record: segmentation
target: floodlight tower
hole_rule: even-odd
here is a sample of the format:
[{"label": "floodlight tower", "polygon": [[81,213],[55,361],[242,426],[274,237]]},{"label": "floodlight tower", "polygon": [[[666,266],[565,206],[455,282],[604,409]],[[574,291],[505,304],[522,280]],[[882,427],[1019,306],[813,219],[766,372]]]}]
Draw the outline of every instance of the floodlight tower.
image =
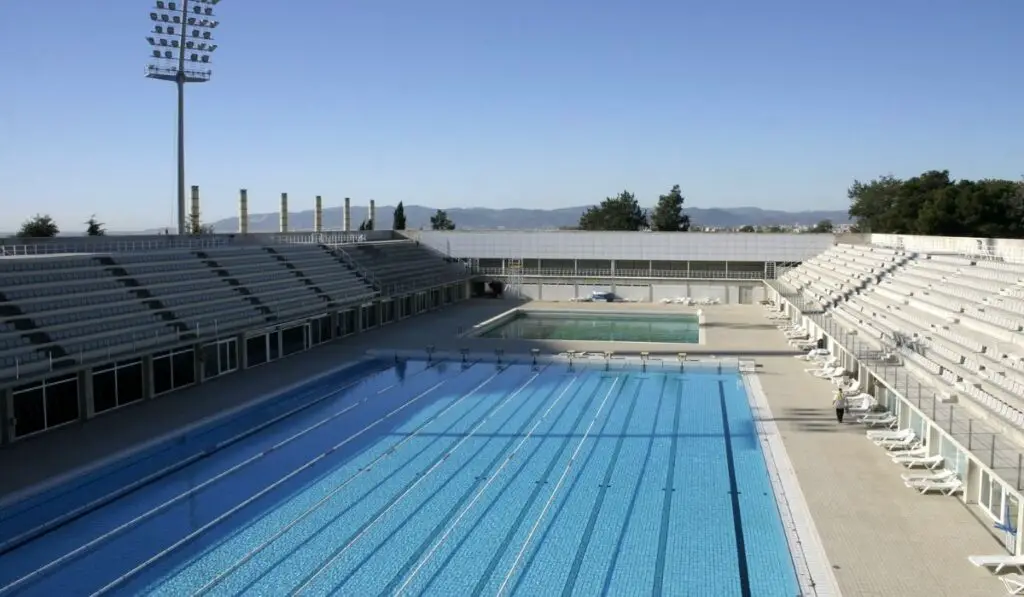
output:
[{"label": "floodlight tower", "polygon": [[153,25],[153,30],[147,40],[152,47],[151,57],[146,69],[146,77],[155,79],[176,82],[177,90],[177,221],[179,235],[186,235],[186,200],[184,146],[184,87],[186,83],[199,83],[208,81],[213,73],[210,67],[212,54],[218,47],[213,42],[212,31],[220,24],[214,17],[214,7],[220,0],[180,0],[180,2],[157,0],[150,14]]}]

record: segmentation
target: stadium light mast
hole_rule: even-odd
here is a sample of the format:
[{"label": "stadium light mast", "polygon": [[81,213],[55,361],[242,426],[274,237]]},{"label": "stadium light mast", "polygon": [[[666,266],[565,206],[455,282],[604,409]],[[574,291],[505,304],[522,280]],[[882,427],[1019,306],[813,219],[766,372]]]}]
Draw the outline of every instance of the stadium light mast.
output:
[{"label": "stadium light mast", "polygon": [[183,0],[179,2],[156,0],[150,15],[154,27],[147,40],[152,48],[150,60],[146,68],[146,77],[154,79],[175,82],[177,87],[177,222],[179,235],[185,235],[187,230],[186,207],[184,131],[184,87],[186,83],[199,83],[208,81],[213,73],[210,67],[212,54],[218,47],[213,42],[212,31],[220,24],[214,17],[214,7],[220,0]]}]

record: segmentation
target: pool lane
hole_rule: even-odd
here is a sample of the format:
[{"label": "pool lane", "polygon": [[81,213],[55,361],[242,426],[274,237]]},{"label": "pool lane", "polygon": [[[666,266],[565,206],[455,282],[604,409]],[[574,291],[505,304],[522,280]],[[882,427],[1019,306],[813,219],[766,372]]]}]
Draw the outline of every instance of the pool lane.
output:
[{"label": "pool lane", "polygon": [[[403,385],[396,374],[373,376],[330,404],[311,411],[232,446],[67,525],[5,556],[0,563],[5,579],[20,578],[33,570],[36,574],[17,587],[17,594],[54,595],[74,588],[74,594],[101,588],[107,582],[134,567],[290,472],[316,454],[322,453],[347,437],[338,429],[355,431],[379,420],[383,415],[409,401],[411,391],[424,400],[445,380],[440,372],[430,369],[406,377]],[[331,455],[342,461],[360,449],[357,442]],[[318,472],[311,469],[291,484],[310,482]]]},{"label": "pool lane", "polygon": [[461,595],[477,594],[473,586],[486,581],[497,567],[497,559],[504,555],[515,531],[522,525],[532,504],[536,503],[545,485],[541,480],[549,478],[569,453],[573,432],[589,416],[611,381],[594,374],[583,374],[559,414],[546,418],[515,453],[507,466],[477,504],[426,562],[403,591],[410,595],[430,594]]},{"label": "pool lane", "polygon": [[[552,401],[571,389],[572,376],[557,370],[546,370],[535,377],[531,375],[518,390],[505,399],[509,401],[502,409],[507,415],[502,416],[496,413],[465,439],[465,444],[447,458],[441,467],[407,498],[406,502],[383,522],[378,534],[383,540],[367,540],[348,561],[333,566],[318,585],[323,589],[361,595],[386,594],[386,580],[399,578],[403,562],[413,557],[421,545],[432,543],[475,492],[485,483],[509,448],[544,409]],[[377,556],[387,552],[387,558]]]},{"label": "pool lane", "polygon": [[[599,426],[595,426],[588,437],[583,430],[579,430],[580,440],[584,445],[580,460],[573,463],[562,485],[549,496],[552,506],[545,517],[536,521],[539,525],[537,535],[517,548],[525,551],[518,567],[508,567],[501,581],[508,579],[506,594],[540,595],[550,591],[556,595],[574,583],[573,566],[578,551],[587,549],[582,542],[589,538],[587,531],[594,532],[588,522],[607,490],[605,480],[608,468],[614,466],[616,441],[612,439],[621,434],[631,415],[635,412],[636,398],[647,380],[639,374],[627,374],[620,377]],[[533,566],[539,560],[543,564]]]},{"label": "pool lane", "polygon": [[451,372],[438,372],[456,383],[445,383],[442,397],[433,404],[415,413],[400,425],[372,430],[359,454],[346,461],[326,461],[322,475],[313,483],[297,488],[287,499],[277,501],[250,517],[253,523],[226,538],[211,538],[208,546],[195,545],[193,554],[181,554],[187,565],[175,568],[170,561],[152,569],[147,580],[154,581],[165,575],[156,594],[240,594],[259,581],[285,556],[318,537],[327,519],[338,517],[391,481],[390,475],[380,475],[390,461],[403,460],[422,449],[435,449],[421,434],[426,430],[452,428],[474,414],[474,408],[464,409],[460,406],[468,402],[477,405],[474,391],[491,384],[505,384],[500,372],[489,366],[479,365],[471,367],[452,379]]},{"label": "pool lane", "polygon": [[693,594],[710,595],[739,595],[737,551],[733,532],[734,526],[730,479],[727,467],[726,443],[723,438],[722,415],[717,376],[697,376],[685,379],[674,435],[676,442],[674,468],[670,473],[673,491],[666,493],[668,516],[663,527],[666,536],[662,570],[658,571],[655,595],[664,596]]},{"label": "pool lane", "polygon": [[669,376],[662,385],[654,419],[649,430],[652,436],[648,444],[642,472],[633,490],[627,520],[615,545],[611,564],[604,576],[601,589],[592,594],[627,595],[641,588],[650,587],[650,594],[655,594],[657,571],[665,569],[664,554],[668,531],[667,524],[669,515],[664,505],[672,503],[664,497],[670,490],[669,470],[673,470],[675,455],[675,430],[678,426],[678,416],[683,388],[681,377]]},{"label": "pool lane", "polygon": [[601,493],[588,521],[581,543],[577,550],[571,573],[563,588],[562,597],[577,595],[584,597],[605,594],[606,577],[611,573],[618,550],[633,512],[640,484],[648,465],[654,430],[668,380],[664,375],[652,375],[638,385],[625,428],[617,439],[606,437],[600,441],[615,443],[615,453],[607,469]]}]

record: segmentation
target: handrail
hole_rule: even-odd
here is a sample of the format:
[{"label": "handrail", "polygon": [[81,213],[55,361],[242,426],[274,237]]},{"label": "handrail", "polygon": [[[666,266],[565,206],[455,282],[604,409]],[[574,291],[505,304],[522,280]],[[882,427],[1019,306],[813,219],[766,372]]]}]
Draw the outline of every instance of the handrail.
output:
[{"label": "handrail", "polygon": [[370,271],[364,267],[352,256],[340,246],[321,245],[337,255],[350,267],[357,272],[360,276],[369,281],[374,288],[383,293],[384,290],[376,276]]},{"label": "handrail", "polygon": [[[764,280],[764,272],[711,270],[662,270],[640,269],[582,269],[556,268],[523,268],[518,271],[525,277],[604,278],[655,278],[678,279],[739,279]],[[495,267],[478,267],[475,271],[480,274],[502,276],[512,275],[509,268]]]},{"label": "handrail", "polygon": [[6,257],[36,255],[129,252],[182,248],[208,248],[229,245],[229,238],[215,236],[205,237],[183,237],[168,236],[167,238],[69,243],[46,242],[22,244],[0,244],[0,256]]}]

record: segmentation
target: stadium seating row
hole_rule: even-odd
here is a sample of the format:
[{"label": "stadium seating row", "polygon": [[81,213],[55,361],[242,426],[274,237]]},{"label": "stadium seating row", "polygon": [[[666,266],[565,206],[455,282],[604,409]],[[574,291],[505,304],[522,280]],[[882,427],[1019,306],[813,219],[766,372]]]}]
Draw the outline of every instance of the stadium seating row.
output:
[{"label": "stadium seating row", "polygon": [[1024,427],[1024,265],[952,255],[903,255],[894,250],[875,247],[839,246],[785,274],[785,281],[801,291],[804,296],[828,309],[838,319],[868,338],[882,339],[898,347],[908,368],[940,392],[955,393],[975,401],[1017,428]]},{"label": "stadium seating row", "polygon": [[349,248],[372,275],[365,278],[328,247],[316,244],[224,247],[195,250],[180,249],[133,253],[76,254],[0,259],[0,379],[81,363],[109,359],[195,338],[213,338],[296,319],[363,302],[381,293],[373,281],[392,283],[412,276],[438,285],[469,273],[408,240]]}]

